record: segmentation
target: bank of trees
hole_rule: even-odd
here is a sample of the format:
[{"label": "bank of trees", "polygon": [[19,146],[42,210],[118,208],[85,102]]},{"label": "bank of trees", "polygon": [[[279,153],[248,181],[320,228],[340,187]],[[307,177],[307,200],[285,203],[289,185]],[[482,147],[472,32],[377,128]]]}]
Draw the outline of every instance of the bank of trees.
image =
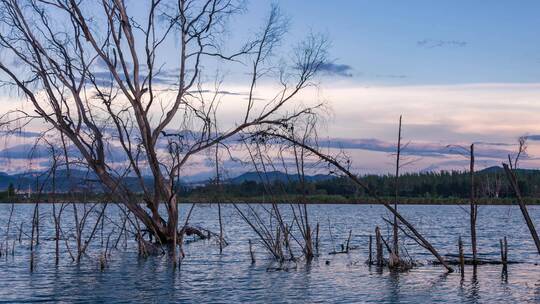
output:
[{"label": "bank of trees", "polygon": [[[226,183],[222,185],[227,195],[231,197],[251,197],[265,195],[269,189],[274,193],[293,195],[339,195],[347,198],[364,197],[370,196],[364,190],[353,183],[346,177],[332,177],[308,181],[303,184],[297,178],[292,177],[288,180],[275,180],[270,183],[262,183],[256,180],[247,180],[235,183]],[[466,199],[470,197],[469,176],[467,171],[442,171],[441,172],[407,173],[400,176],[400,183],[399,196],[409,198],[453,198]],[[476,198],[508,198],[514,196],[501,168],[491,168],[477,173]],[[518,170],[518,181],[523,197],[540,197],[540,171],[534,170]],[[359,177],[363,181],[381,197],[389,197],[395,194],[393,175],[367,175]],[[210,182],[207,186],[189,187],[181,187],[184,194],[202,197],[214,191],[213,186]]]}]

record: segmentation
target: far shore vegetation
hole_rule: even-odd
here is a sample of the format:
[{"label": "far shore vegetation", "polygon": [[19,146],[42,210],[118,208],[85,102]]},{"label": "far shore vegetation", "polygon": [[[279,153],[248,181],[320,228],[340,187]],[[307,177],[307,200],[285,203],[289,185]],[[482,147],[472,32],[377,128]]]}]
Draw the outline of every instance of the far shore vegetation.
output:
[{"label": "far shore vegetation", "polygon": [[[249,173],[218,185],[212,179],[204,183],[179,186],[179,193],[183,199],[179,203],[197,204],[216,203],[274,203],[341,204],[377,204],[377,200],[371,197],[362,189],[345,177],[319,176],[310,177],[303,185],[295,175],[274,174],[260,175]],[[443,171],[439,172],[411,173],[400,175],[401,185],[398,204],[469,204],[468,179],[468,172],[454,171]],[[477,172],[478,183],[476,196],[478,205],[508,205],[515,204],[514,196],[500,167],[493,167]],[[519,184],[525,203],[531,205],[540,204],[540,170],[518,170]],[[6,190],[0,192],[0,202],[5,203],[45,203],[50,202],[53,194],[45,189],[42,193],[17,191],[11,183]],[[386,202],[391,203],[395,201],[392,175],[368,175],[361,178],[373,189],[378,189],[377,194]],[[96,191],[63,192],[59,191],[53,195],[56,202],[91,201],[111,201],[103,193]]]}]

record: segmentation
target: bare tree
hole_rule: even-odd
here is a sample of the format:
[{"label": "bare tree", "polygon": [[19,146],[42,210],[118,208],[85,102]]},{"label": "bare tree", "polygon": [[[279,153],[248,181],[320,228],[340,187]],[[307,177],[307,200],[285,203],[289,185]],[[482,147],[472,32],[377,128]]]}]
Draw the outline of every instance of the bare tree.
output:
[{"label": "bare tree", "polygon": [[[327,42],[322,36],[310,35],[293,50],[293,55],[281,66],[274,64],[275,50],[286,32],[287,24],[277,7],[273,6],[264,25],[256,36],[231,53],[223,51],[228,18],[243,10],[240,0],[151,0],[137,8],[129,6],[142,3],[119,0],[87,1],[65,0],[0,0],[0,49],[3,54],[0,64],[3,85],[14,88],[29,101],[30,107],[13,110],[1,117],[3,125],[11,128],[25,126],[35,119],[49,128],[76,149],[85,165],[96,175],[102,185],[139,220],[163,244],[174,244],[179,238],[177,185],[183,168],[195,155],[205,152],[217,144],[224,145],[248,132],[286,123],[291,119],[314,111],[315,107],[296,107],[294,111],[288,106],[302,90],[313,84],[312,79],[326,59]],[[226,92],[208,93],[204,81],[215,72],[206,73],[205,63],[248,67],[249,79],[247,85],[249,93],[240,97],[246,108],[232,128],[220,129],[220,123],[213,114],[220,103],[211,95],[222,95]],[[269,96],[258,96],[257,85],[263,78],[279,85]],[[126,160],[123,167],[114,164],[109,151],[116,147]],[[142,195],[134,193],[125,182],[126,175],[137,178]],[[175,153],[166,153],[172,147]],[[136,8],[143,13],[134,14]]]},{"label": "bare tree", "polygon": [[[396,156],[395,179],[395,187],[394,208],[397,212],[398,208],[399,190],[399,180],[400,158],[401,154],[402,124],[402,117],[401,114],[399,119],[398,136],[396,152]],[[399,264],[399,247],[398,249],[399,244],[398,223],[397,216],[398,215],[394,214],[393,227],[393,249],[390,260],[392,264]]]},{"label": "bare tree", "polygon": [[475,163],[474,148],[474,144],[470,144],[470,168],[469,172],[470,178],[470,220],[471,240],[473,264],[477,264],[477,244],[476,225],[478,210],[478,205],[476,199],[475,169],[474,168]]},{"label": "bare tree", "polygon": [[522,155],[526,153],[527,146],[525,137],[520,137],[518,142],[519,146],[518,152],[513,162],[510,155],[508,155],[508,164],[504,163],[502,164],[508,181],[512,190],[513,190],[516,196],[517,202],[519,206],[535,244],[538,253],[540,254],[540,239],[537,232],[533,222],[528,212],[527,206],[523,199],[519,185],[518,179],[516,173],[517,168],[519,159]]},{"label": "bare tree", "polygon": [[[241,217],[253,230],[257,235],[262,245],[273,258],[280,263],[280,270],[285,266],[285,262],[296,262],[303,258],[309,264],[316,255],[315,248],[317,248],[318,232],[313,233],[308,210],[306,170],[313,169],[305,163],[313,156],[308,150],[300,146],[277,146],[275,141],[270,138],[257,138],[253,137],[251,141],[246,141],[246,150],[249,155],[249,161],[253,166],[262,185],[267,198],[270,205],[260,204],[254,207],[250,204],[242,208],[233,204]],[[292,124],[288,130],[291,137],[296,138],[299,142],[303,142],[316,135],[316,115],[309,115],[301,119],[308,121],[300,124],[299,119],[295,120],[297,126],[308,126],[304,128],[295,128]],[[301,193],[299,197],[293,198],[287,196],[287,191],[282,183],[273,181],[269,177],[268,170],[277,171],[282,171],[286,174],[289,185],[293,184],[298,186]],[[286,206],[290,208],[290,213],[285,212],[281,206]],[[351,234],[346,246],[348,251]],[[289,174],[291,168],[297,173]],[[290,162],[286,159],[290,156]]]},{"label": "bare tree", "polygon": [[[387,202],[379,197],[373,190],[356,175],[351,172],[350,169],[341,164],[340,160],[323,152],[319,151],[315,142],[302,142],[288,135],[287,126],[286,126],[280,130],[276,130],[270,134],[264,131],[251,135],[254,137],[264,137],[278,138],[295,146],[304,148],[306,150],[330,165],[361,187],[380,204],[389,210],[392,214],[396,216],[398,221],[404,225],[410,232],[414,240],[421,246],[429,251],[449,272],[453,272],[453,269],[426,238],[410,223],[391,205]],[[348,160],[346,164],[350,164]]]}]

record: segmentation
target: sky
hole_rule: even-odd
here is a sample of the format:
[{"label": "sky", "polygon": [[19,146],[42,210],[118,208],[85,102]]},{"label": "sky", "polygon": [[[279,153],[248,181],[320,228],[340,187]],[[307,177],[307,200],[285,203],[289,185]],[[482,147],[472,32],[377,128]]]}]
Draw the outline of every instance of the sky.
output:
[{"label": "sky", "polygon": [[[301,1],[278,1],[284,12],[290,17],[292,35],[300,37],[309,30],[326,33],[332,42],[332,55],[339,63],[349,65],[356,81],[382,84],[409,85],[510,82],[514,83],[537,82],[540,75],[540,45],[538,41],[540,26],[538,15],[540,3],[536,1],[431,1]],[[258,12],[258,16],[264,16],[268,1],[251,1],[249,7]]]},{"label": "sky", "polygon": [[[344,148],[351,156],[358,172],[365,173],[386,173],[392,171],[392,152],[397,135],[398,116],[403,115],[403,138],[408,145],[404,153],[414,160],[405,170],[412,171],[425,171],[447,169],[466,169],[467,159],[458,153],[451,152],[448,146],[466,146],[476,142],[479,153],[479,166],[499,165],[507,154],[515,152],[517,139],[521,136],[529,136],[529,151],[521,166],[540,168],[540,122],[537,118],[540,113],[540,1],[365,1],[281,0],[275,2],[289,20],[289,32],[280,48],[289,49],[310,32],[323,34],[331,41],[330,60],[319,79],[319,89],[300,96],[298,102],[308,102],[315,98],[326,101],[331,108],[321,131],[322,137],[332,149]],[[237,44],[257,31],[264,22],[272,2],[263,0],[247,0],[246,12],[230,20],[227,42],[231,45]],[[244,92],[248,89],[243,72],[232,68],[223,87],[236,92]],[[242,110],[232,103],[225,103],[224,120]],[[3,171],[16,171],[20,169],[11,156],[9,161],[3,160]],[[145,11],[141,1],[130,1],[127,7],[135,13]],[[260,83],[257,89],[262,96],[272,90],[271,84]],[[167,61],[175,57],[175,48],[171,45]],[[0,96],[4,103],[14,103],[11,96]],[[15,144],[4,144],[4,152]],[[18,144],[27,143],[21,139]]]}]

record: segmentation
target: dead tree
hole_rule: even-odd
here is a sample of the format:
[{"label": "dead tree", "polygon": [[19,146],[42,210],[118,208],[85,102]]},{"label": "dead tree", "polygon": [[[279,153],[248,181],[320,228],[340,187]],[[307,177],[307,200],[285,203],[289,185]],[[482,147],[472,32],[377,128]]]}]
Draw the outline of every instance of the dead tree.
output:
[{"label": "dead tree", "polygon": [[[398,136],[396,152],[396,156],[395,179],[395,191],[394,204],[394,208],[397,212],[398,208],[399,188],[399,172],[400,166],[401,144],[402,117],[401,114],[399,120]],[[393,249],[392,253],[393,253],[390,257],[390,263],[393,265],[399,263],[399,250],[398,245],[399,247],[398,228],[398,220],[396,214],[394,214],[393,229]]]},{"label": "dead tree", "polygon": [[[260,180],[265,192],[265,196],[268,196],[270,207],[259,205],[254,207],[249,204],[243,208],[234,205],[241,217],[254,231],[259,237],[262,244],[275,260],[281,263],[288,261],[297,261],[300,256],[309,264],[315,256],[318,249],[318,225],[314,232],[311,227],[306,199],[305,160],[307,156],[306,150],[301,147],[292,147],[291,152],[296,171],[295,180],[302,192],[299,198],[292,201],[283,198],[280,194],[287,193],[280,182],[274,188],[268,177],[268,170],[277,171],[281,169],[289,176],[283,149],[279,149],[279,163],[274,162],[271,153],[275,145],[267,145],[265,140],[256,140],[251,142],[245,142],[245,149],[248,153],[250,162],[253,166]],[[281,206],[288,206],[291,210],[290,216],[284,215]],[[302,130],[301,138],[306,138],[312,129]],[[288,183],[294,183],[290,179]]]},{"label": "dead tree", "polygon": [[526,153],[526,138],[522,136],[519,140],[519,147],[518,152],[513,163],[510,155],[508,155],[508,164],[504,163],[502,164],[506,174],[507,179],[510,185],[516,196],[517,201],[523,216],[533,239],[538,252],[540,255],[540,240],[533,222],[530,216],[526,205],[521,194],[521,191],[519,187],[518,179],[515,173],[515,171],[517,168],[519,160],[522,154]]},{"label": "dead tree", "polygon": [[380,232],[380,228],[378,226],[375,228],[376,244],[376,265],[379,266],[383,266],[384,261],[383,256],[383,247],[382,236]]},{"label": "dead tree", "polygon": [[363,188],[365,192],[374,198],[376,202],[382,205],[389,210],[392,214],[396,216],[399,221],[413,234],[416,239],[417,243],[429,251],[449,272],[453,272],[453,269],[423,235],[417,231],[415,227],[411,224],[396,210],[387,202],[379,197],[377,194],[354,174],[333,157],[319,151],[314,144],[303,143],[285,134],[274,132],[271,134],[265,134],[265,132],[260,132],[252,136],[267,136],[275,138],[279,138],[294,145],[300,146],[318,157],[323,161],[331,165],[341,172],[359,186]]},{"label": "dead tree", "polygon": [[[0,125],[13,129],[36,119],[64,140],[80,154],[84,163],[108,191],[134,215],[159,242],[170,244],[178,240],[178,198],[174,187],[179,173],[193,158],[219,144],[226,144],[248,132],[258,129],[267,129],[296,117],[315,112],[320,105],[300,106],[295,110],[283,110],[305,88],[313,84],[312,79],[326,59],[327,41],[322,37],[311,35],[299,44],[281,67],[276,65],[274,49],[286,33],[286,22],[277,7],[273,6],[264,25],[255,37],[228,54],[223,51],[222,36],[226,31],[228,18],[243,10],[241,0],[157,0],[129,2],[119,0],[93,1],[57,0],[1,0],[0,5],[0,49],[4,55],[0,63],[2,85],[16,89],[29,103],[31,110],[17,109],[3,115]],[[240,62],[247,66],[249,94],[229,94],[224,90],[209,91],[203,80],[215,76],[203,68],[207,62],[217,60],[222,65],[233,65]],[[220,123],[211,114],[219,105],[217,96],[245,100],[245,109],[231,129],[219,129]],[[263,77],[272,83],[277,82],[279,89],[264,97],[257,89],[257,84]],[[181,151],[179,160],[165,155],[163,147],[170,139]],[[126,161],[123,169],[114,168],[110,151],[114,148]],[[143,196],[134,193],[125,181],[124,176],[136,177]],[[145,172],[150,172],[151,180],[143,176]]]},{"label": "dead tree", "polygon": [[457,145],[458,146],[447,146],[447,148],[457,148],[460,154],[469,159],[469,206],[470,208],[468,213],[469,215],[469,224],[471,241],[472,259],[472,265],[476,264],[478,259],[477,256],[477,244],[476,225],[478,210],[478,203],[476,199],[477,191],[477,187],[475,177],[475,161],[474,144],[471,144],[468,150],[466,147]]},{"label": "dead tree", "polygon": [[[220,178],[219,161],[219,145],[215,145],[215,163],[216,175],[215,179],[216,187],[216,191],[218,194],[222,194],[222,187]],[[222,218],[222,214],[221,203],[219,198],[219,196],[217,200],[218,210],[219,232],[219,243],[220,255],[223,251],[224,239],[224,235]]]},{"label": "dead tree", "polygon": [[476,201],[476,197],[475,176],[474,166],[475,162],[474,151],[474,144],[471,144],[470,149],[470,172],[469,170],[470,178],[470,220],[471,240],[473,264],[476,264],[477,260],[477,247],[476,226],[477,215],[478,209],[478,205]]},{"label": "dead tree", "polygon": [[533,239],[538,252],[540,255],[540,240],[533,222],[530,216],[526,205],[523,199],[518,183],[517,178],[513,170],[509,168],[509,166],[504,162],[503,165],[506,175],[511,187],[516,195],[516,199],[520,208],[522,214]]},{"label": "dead tree", "polygon": [[459,236],[458,243],[459,262],[460,267],[460,271],[462,278],[464,275],[464,267],[465,263],[463,247],[463,243],[461,237],[462,236]]}]

